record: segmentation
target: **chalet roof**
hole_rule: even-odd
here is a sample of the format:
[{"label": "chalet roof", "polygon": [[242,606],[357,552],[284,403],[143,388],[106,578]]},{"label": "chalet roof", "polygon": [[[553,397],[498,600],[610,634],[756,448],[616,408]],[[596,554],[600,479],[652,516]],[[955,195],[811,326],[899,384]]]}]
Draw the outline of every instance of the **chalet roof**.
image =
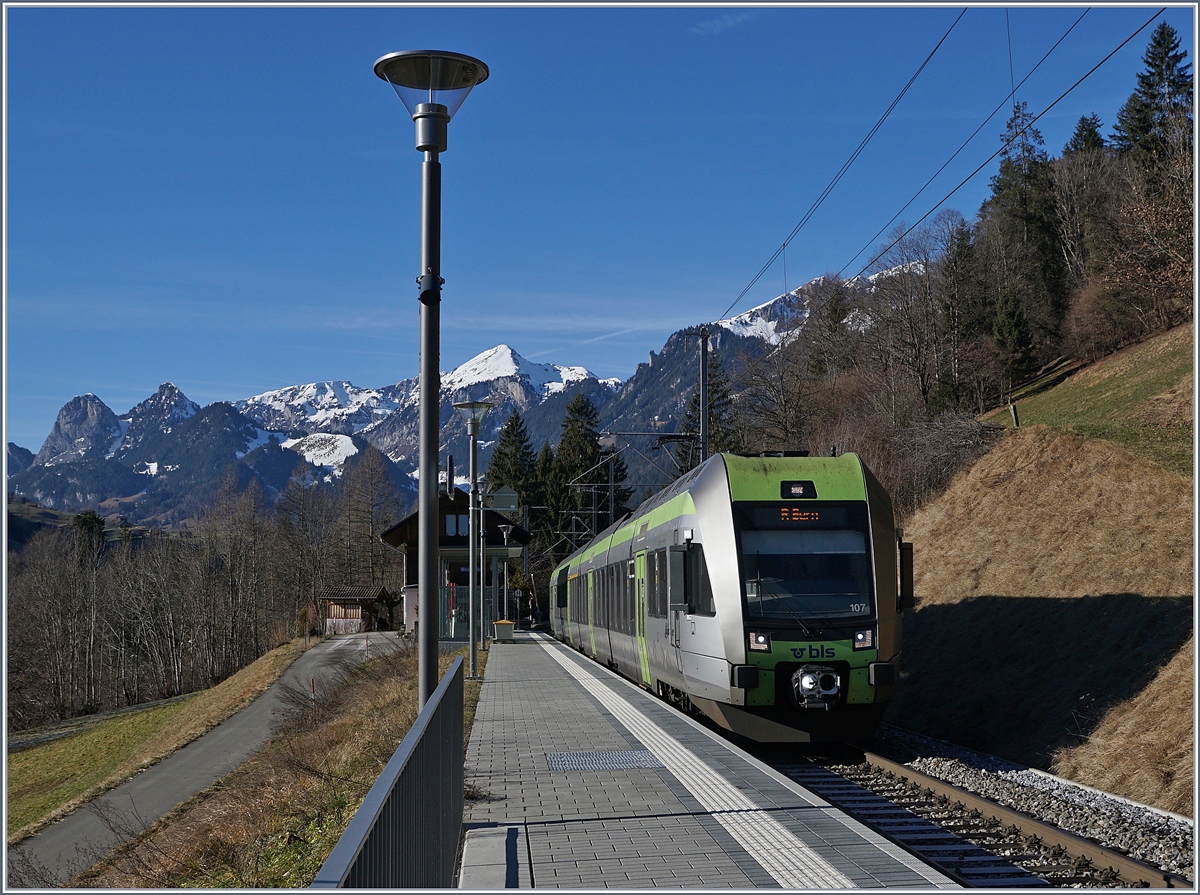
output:
[{"label": "chalet roof", "polygon": [[383,585],[359,585],[352,586],[328,587],[321,591],[317,598],[319,600],[351,601],[371,601],[390,598],[390,594]]},{"label": "chalet roof", "polygon": [[[494,509],[489,509],[483,513],[487,547],[503,546],[504,539],[499,526],[504,523],[514,525],[508,540],[514,546],[526,546],[530,541],[532,536],[513,519]],[[393,547],[417,546],[418,540],[418,529],[419,509],[380,534],[380,540]],[[443,491],[439,491],[439,516],[451,513],[465,515],[469,509],[469,495],[455,487],[453,496],[449,497]],[[453,544],[460,540],[441,536],[441,542]],[[466,539],[461,537],[461,543],[465,545]]]}]

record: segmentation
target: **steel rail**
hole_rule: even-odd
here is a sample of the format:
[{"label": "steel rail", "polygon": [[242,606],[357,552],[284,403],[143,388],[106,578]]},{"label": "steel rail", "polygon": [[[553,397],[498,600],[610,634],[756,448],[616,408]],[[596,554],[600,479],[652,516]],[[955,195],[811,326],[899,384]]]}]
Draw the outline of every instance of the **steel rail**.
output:
[{"label": "steel rail", "polygon": [[1032,818],[985,798],[899,763],[866,751],[863,756],[869,764],[928,789],[934,793],[962,803],[967,808],[978,810],[982,815],[995,817],[1001,824],[1018,827],[1025,836],[1037,836],[1047,843],[1060,846],[1072,857],[1085,857],[1097,868],[1111,867],[1126,883],[1146,882],[1150,887],[1194,889],[1193,883],[1185,878],[1141,862],[1082,837]]}]

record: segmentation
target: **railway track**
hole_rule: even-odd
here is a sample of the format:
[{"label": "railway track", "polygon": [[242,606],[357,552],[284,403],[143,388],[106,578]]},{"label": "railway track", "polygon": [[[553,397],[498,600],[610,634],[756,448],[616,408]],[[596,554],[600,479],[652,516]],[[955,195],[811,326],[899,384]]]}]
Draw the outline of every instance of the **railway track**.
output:
[{"label": "railway track", "polygon": [[1195,889],[1191,881],[1026,815],[884,757],[870,753],[796,759],[763,749],[759,756],[780,771],[881,834],[933,864],[965,886],[995,888],[1072,887],[1099,888],[1159,887]]}]

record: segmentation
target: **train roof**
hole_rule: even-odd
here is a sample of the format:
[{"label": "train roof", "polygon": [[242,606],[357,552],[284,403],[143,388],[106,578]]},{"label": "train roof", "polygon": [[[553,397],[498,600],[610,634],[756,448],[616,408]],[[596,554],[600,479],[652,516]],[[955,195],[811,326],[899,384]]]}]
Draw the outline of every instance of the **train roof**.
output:
[{"label": "train roof", "polygon": [[818,498],[826,500],[862,500],[867,498],[867,480],[873,478],[857,454],[847,452],[835,457],[811,457],[806,454],[787,453],[747,454],[717,453],[645,500],[634,510],[609,526],[586,544],[571,553],[556,568],[564,566],[596,549],[598,544],[612,537],[631,520],[643,517],[690,490],[709,466],[716,463],[724,464],[731,500],[781,500],[780,479],[791,476],[814,483]]}]

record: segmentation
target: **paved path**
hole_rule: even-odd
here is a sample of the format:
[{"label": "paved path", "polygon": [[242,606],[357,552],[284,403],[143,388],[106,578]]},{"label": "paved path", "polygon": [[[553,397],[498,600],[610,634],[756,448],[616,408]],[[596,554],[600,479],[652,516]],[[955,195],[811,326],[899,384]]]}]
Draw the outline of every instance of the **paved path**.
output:
[{"label": "paved path", "polygon": [[[347,666],[365,659],[367,635],[347,635],[323,641],[302,654],[265,693],[241,711],[175,753],[87,805],[8,850],[8,887],[43,887],[63,884],[174,808],[235,769],[266,744],[289,705],[284,687],[309,689],[314,679],[318,688]],[[370,636],[370,653],[377,656],[380,649],[396,649],[398,636],[392,633],[376,633]]]},{"label": "paved path", "polygon": [[468,804],[464,819],[466,835],[459,886],[470,889],[527,888],[796,888],[809,889],[902,887],[906,889],[957,888],[952,881],[748,754],[613,673],[548,637],[518,633],[515,644],[493,643],[468,748],[465,780],[487,796]]}]

